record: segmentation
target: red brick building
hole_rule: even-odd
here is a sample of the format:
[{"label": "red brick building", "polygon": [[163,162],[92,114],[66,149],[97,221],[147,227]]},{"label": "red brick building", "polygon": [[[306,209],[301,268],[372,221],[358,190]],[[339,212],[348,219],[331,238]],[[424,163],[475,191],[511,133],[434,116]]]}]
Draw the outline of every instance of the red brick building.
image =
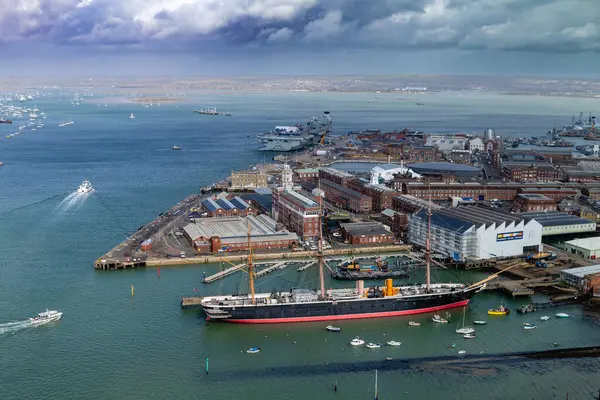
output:
[{"label": "red brick building", "polygon": [[291,231],[296,233],[302,240],[317,239],[319,235],[319,213],[320,209],[318,204],[314,201],[296,192],[290,191],[287,192],[283,191],[279,192],[277,191],[273,193],[273,199],[272,212],[274,220],[282,224]]},{"label": "red brick building", "polygon": [[514,205],[514,209],[521,212],[538,211],[555,211],[557,207],[556,202],[552,199],[546,196],[539,194],[517,194]]},{"label": "red brick building", "polygon": [[303,183],[308,182],[315,183],[318,181],[319,175],[319,169],[315,168],[306,168],[302,169],[299,169],[294,171],[295,175],[295,181]]},{"label": "red brick building", "polygon": [[215,217],[219,218],[224,217],[245,217],[249,215],[255,215],[258,213],[256,209],[239,197],[236,196],[230,200],[225,198],[221,198],[214,200],[212,198],[208,198],[202,201],[201,206],[202,210],[207,213],[209,217]]},{"label": "red brick building", "polygon": [[324,196],[326,200],[337,206],[350,211],[358,213],[365,213],[372,210],[372,201],[371,197],[365,195],[336,183],[325,179],[320,179],[320,188],[324,191],[325,195]]},{"label": "red brick building", "polygon": [[345,185],[347,181],[348,181],[354,178],[353,175],[343,171],[332,168],[323,167],[319,169],[318,176],[320,180],[327,180],[335,183],[341,185]]},{"label": "red brick building", "polygon": [[562,176],[561,172],[553,165],[543,162],[524,162],[510,161],[502,164],[502,171],[505,177],[511,181],[524,182],[554,182],[559,180]]},{"label": "red brick building", "polygon": [[385,229],[384,225],[378,222],[359,222],[357,223],[349,223],[341,224],[345,240],[354,245],[365,245],[386,244],[393,243],[395,239],[394,234]]},{"label": "red brick building", "polygon": [[398,195],[399,193],[384,185],[375,185],[371,184],[367,181],[357,178],[347,181],[347,187],[371,198],[372,200],[372,210],[378,212],[391,207],[393,197]]},{"label": "red brick building", "polygon": [[578,195],[578,191],[573,188],[562,188],[558,187],[550,188],[534,188],[526,187],[517,189],[517,194],[538,194],[546,196],[550,198],[557,203],[563,200],[568,197],[573,197]]}]

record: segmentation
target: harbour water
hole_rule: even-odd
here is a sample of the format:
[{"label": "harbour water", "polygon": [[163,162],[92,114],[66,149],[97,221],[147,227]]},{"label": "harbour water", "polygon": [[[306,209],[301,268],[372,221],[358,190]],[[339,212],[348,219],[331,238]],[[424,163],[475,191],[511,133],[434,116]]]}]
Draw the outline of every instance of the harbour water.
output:
[{"label": "harbour water", "polygon": [[[179,310],[180,295],[223,293],[245,288],[238,274],[207,286],[201,283],[203,271],[216,272],[221,265],[132,270],[113,272],[93,271],[92,261],[132,232],[198,188],[273,156],[258,153],[253,135],[277,125],[300,122],[327,109],[333,115],[336,134],[368,128],[399,129],[406,127],[427,131],[476,133],[491,127],[501,134],[541,135],[550,128],[568,123],[573,113],[597,110],[600,103],[593,99],[571,99],[448,93],[417,97],[377,94],[285,93],[202,93],[178,103],[161,103],[160,107],[145,108],[136,104],[112,102],[106,107],[87,102],[72,107],[67,97],[56,94],[36,102],[48,115],[44,128],[7,139],[17,126],[0,126],[0,204],[0,398],[121,399],[205,398],[284,399],[366,399],[372,394],[375,367],[379,369],[380,398],[449,399],[563,398],[568,392],[571,399],[589,399],[600,387],[600,360],[477,363],[470,366],[447,366],[440,357],[458,358],[458,350],[467,350],[467,355],[550,349],[556,341],[562,347],[598,344],[599,316],[574,307],[489,319],[485,311],[503,302],[513,309],[520,303],[496,293],[482,293],[473,299],[466,320],[487,319],[489,324],[477,328],[477,339],[466,340],[454,333],[462,310],[454,310],[449,325],[434,325],[429,316],[341,322],[342,333],[326,333],[323,324],[248,326],[206,323],[198,312]],[[318,281],[316,268],[301,273],[288,269],[261,278],[256,286],[261,292],[303,284],[314,288]],[[38,327],[13,328],[5,323],[22,320],[48,308],[65,312],[61,321]],[[357,335],[368,341],[400,340],[404,345],[377,349],[353,348],[347,343]],[[207,104],[232,112],[231,118],[196,115],[191,110]],[[90,180],[97,192],[63,201],[85,179]],[[437,270],[433,277],[442,280],[474,280],[479,277]],[[70,116],[75,124],[58,128],[59,119]],[[522,322],[538,322],[538,329],[523,331]],[[401,368],[383,358],[410,360]],[[554,312],[569,312],[571,319],[555,319]],[[262,347],[258,355],[245,354],[248,347]],[[422,322],[421,327],[407,327],[410,319]],[[536,321],[542,314],[554,317],[548,322]],[[181,145],[183,151],[171,151],[173,144]],[[204,372],[208,356],[210,372]]]}]

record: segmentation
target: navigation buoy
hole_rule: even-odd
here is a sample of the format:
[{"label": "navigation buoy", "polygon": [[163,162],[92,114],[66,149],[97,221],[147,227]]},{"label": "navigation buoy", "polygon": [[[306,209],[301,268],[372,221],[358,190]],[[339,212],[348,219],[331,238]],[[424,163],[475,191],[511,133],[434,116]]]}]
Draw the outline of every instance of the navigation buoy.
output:
[{"label": "navigation buoy", "polygon": [[134,287],[132,283],[131,288],[131,296],[134,297]]}]

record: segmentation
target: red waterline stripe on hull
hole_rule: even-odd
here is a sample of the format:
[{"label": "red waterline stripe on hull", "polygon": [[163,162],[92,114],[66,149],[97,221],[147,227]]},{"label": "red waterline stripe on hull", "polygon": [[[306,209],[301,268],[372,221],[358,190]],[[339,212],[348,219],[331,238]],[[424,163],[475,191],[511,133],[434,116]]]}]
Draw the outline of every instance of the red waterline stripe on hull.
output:
[{"label": "red waterline stripe on hull", "polygon": [[254,324],[287,323],[307,322],[356,319],[373,318],[392,317],[397,316],[410,315],[433,312],[453,308],[466,306],[469,302],[469,299],[457,302],[440,306],[409,310],[358,314],[334,315],[307,317],[275,318],[253,319],[224,319],[223,322]]}]

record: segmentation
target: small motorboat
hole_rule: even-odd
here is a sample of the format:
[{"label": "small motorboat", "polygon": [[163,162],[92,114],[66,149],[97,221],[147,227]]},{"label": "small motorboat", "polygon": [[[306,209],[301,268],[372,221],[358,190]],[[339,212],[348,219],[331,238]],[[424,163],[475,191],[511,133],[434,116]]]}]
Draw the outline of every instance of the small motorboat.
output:
[{"label": "small motorboat", "polygon": [[135,119],[135,117],[133,113],[130,113],[129,119],[130,118],[131,119]]},{"label": "small motorboat", "polygon": [[483,325],[487,324],[487,321],[483,320],[477,320],[473,321],[473,324],[478,325]]},{"label": "small motorboat", "polygon": [[548,316],[544,316],[540,317],[540,320],[545,321],[551,320],[550,319],[550,317]]},{"label": "small motorboat", "polygon": [[395,341],[389,341],[388,340],[387,345],[392,346],[401,346],[402,344],[401,342]]},{"label": "small motorboat", "polygon": [[365,341],[361,339],[357,337],[357,338],[354,339],[349,343],[353,346],[359,346],[364,345]]},{"label": "small motorboat", "polygon": [[432,319],[433,322],[438,323],[448,323],[448,320],[443,318],[441,318],[441,316],[437,314],[435,314]]},{"label": "small motorboat", "polygon": [[461,350],[457,352],[459,353],[457,354],[461,355],[466,354],[466,351],[465,350]]},{"label": "small motorboat", "polygon": [[381,344],[373,343],[368,343],[366,346],[367,348],[372,349],[376,349],[381,347]]},{"label": "small motorboat", "polygon": [[62,312],[59,312],[55,310],[47,310],[44,312],[38,313],[37,317],[29,318],[29,321],[31,324],[38,325],[44,324],[50,322],[59,320],[62,316]]},{"label": "small motorboat", "polygon": [[255,354],[260,352],[261,350],[260,348],[256,347],[251,347],[253,348],[249,348],[246,352],[249,354]]},{"label": "small motorboat", "polygon": [[181,146],[175,145],[172,147],[172,150],[180,150],[182,149]]},{"label": "small motorboat", "polygon": [[565,313],[558,313],[554,315],[558,318],[568,318],[570,317],[569,314]]},{"label": "small motorboat", "polygon": [[340,327],[336,327],[331,325],[327,325],[325,329],[328,331],[333,332],[340,332],[341,330],[341,328]]},{"label": "small motorboat", "polygon": [[523,329],[527,330],[531,330],[536,328],[538,327],[534,324],[528,323],[524,323]]},{"label": "small motorboat", "polygon": [[413,321],[409,321],[408,325],[411,326],[419,326],[421,325],[420,322]]},{"label": "small motorboat", "polygon": [[463,335],[463,337],[466,339],[472,339],[476,338],[476,335],[473,333],[468,333]]},{"label": "small motorboat", "polygon": [[77,192],[83,194],[91,193],[94,190],[90,182],[86,180],[78,187],[78,188]]},{"label": "small motorboat", "polygon": [[510,311],[506,306],[502,305],[497,309],[489,309],[488,311],[488,315],[501,316],[509,315]]}]

